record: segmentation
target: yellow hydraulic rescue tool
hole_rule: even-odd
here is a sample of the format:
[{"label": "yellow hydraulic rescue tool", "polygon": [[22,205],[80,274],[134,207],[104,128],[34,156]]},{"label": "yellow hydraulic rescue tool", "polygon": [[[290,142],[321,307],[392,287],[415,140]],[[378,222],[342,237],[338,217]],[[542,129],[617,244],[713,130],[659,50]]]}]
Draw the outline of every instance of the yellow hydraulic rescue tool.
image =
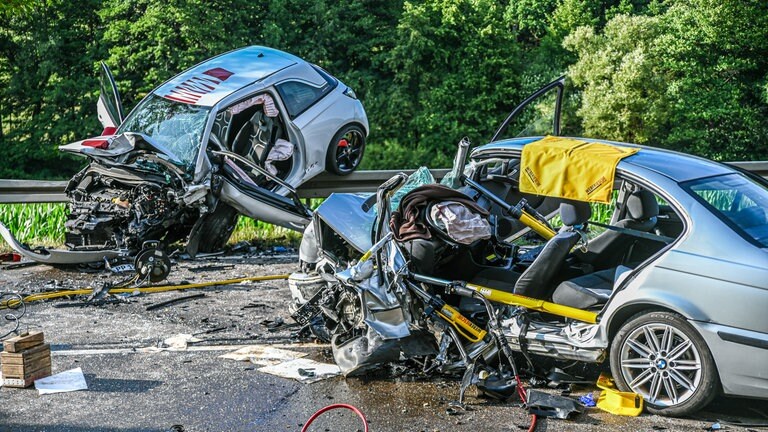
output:
[{"label": "yellow hydraulic rescue tool", "polygon": [[490,301],[547,313],[573,319],[594,325],[597,321],[597,314],[593,312],[515,294],[478,285],[453,281],[413,273],[411,276],[416,280],[420,282],[441,286],[459,295],[470,297],[479,295]]}]

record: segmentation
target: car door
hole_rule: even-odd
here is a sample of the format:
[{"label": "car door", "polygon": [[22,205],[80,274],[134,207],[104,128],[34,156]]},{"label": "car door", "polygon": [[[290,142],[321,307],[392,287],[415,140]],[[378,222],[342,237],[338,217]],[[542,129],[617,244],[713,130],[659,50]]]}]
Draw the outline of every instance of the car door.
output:
[{"label": "car door", "polygon": [[100,93],[97,105],[97,112],[99,120],[104,128],[102,135],[108,135],[113,133],[122,122],[124,118],[124,113],[119,93],[112,74],[107,65],[101,61],[99,79]]},{"label": "car door", "polygon": [[490,141],[493,142],[509,138],[525,136],[560,135],[562,100],[565,87],[566,76],[561,76],[538,90],[513,109],[496,131]]},{"label": "car door", "polygon": [[[302,229],[309,221],[311,213],[301,202],[294,187],[290,182],[290,173],[278,175],[270,171],[264,163],[267,154],[272,151],[271,144],[283,137],[283,144],[289,135],[285,135],[283,130],[288,120],[282,112],[276,114],[272,111],[282,111],[276,103],[275,96],[272,92],[260,90],[243,98],[238,102],[222,109],[216,116],[211,136],[217,143],[218,150],[211,151],[220,166],[217,170],[218,186],[222,200],[235,208],[241,213],[252,218],[293,229]],[[295,152],[291,157],[301,157]]]}]

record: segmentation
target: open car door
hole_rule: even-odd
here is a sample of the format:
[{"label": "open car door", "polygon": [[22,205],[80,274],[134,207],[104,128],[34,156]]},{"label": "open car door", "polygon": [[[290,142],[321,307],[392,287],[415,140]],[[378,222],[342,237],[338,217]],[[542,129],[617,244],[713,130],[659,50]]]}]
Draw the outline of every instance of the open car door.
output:
[{"label": "open car door", "polygon": [[496,131],[489,142],[494,142],[502,139],[525,136],[556,135],[560,134],[561,109],[566,77],[562,76],[546,85],[528,97],[509,114]]},{"label": "open car door", "polygon": [[123,110],[119,93],[111,72],[105,63],[100,63],[101,68],[99,77],[100,93],[97,105],[98,118],[105,130],[104,134],[107,135],[110,127],[112,132],[121,124],[124,118]]},{"label": "open car door", "polygon": [[220,196],[222,200],[248,217],[295,230],[303,230],[310,221],[312,213],[301,201],[294,187],[268,171],[247,157],[228,151],[213,151],[212,153],[222,159]]}]

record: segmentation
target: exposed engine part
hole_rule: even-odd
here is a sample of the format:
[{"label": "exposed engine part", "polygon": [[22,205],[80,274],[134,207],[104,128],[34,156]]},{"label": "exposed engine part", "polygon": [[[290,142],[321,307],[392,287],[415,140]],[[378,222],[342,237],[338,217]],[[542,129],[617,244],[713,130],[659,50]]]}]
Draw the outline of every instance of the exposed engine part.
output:
[{"label": "exposed engine part", "polygon": [[149,280],[150,282],[155,283],[162,281],[170,274],[171,264],[169,257],[159,247],[159,242],[146,242],[145,247],[135,258],[134,266],[136,270],[139,281]]},{"label": "exposed engine part", "polygon": [[184,201],[185,191],[180,183],[172,181],[173,177],[154,174],[142,175],[122,169],[117,176],[115,168],[106,173],[107,168],[91,164],[88,168],[77,175],[69,184],[66,191],[70,199],[70,213],[66,222],[66,245],[73,250],[106,249],[123,249],[134,252],[140,250],[144,241],[159,239],[168,244],[183,237],[200,214],[199,208],[187,205]]}]

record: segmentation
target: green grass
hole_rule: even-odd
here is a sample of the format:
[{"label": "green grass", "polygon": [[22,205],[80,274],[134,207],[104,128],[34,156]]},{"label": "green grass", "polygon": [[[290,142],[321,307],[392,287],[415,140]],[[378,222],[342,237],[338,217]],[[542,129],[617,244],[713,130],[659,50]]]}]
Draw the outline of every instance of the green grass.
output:
[{"label": "green grass", "polygon": [[273,245],[276,244],[298,247],[302,234],[296,231],[281,227],[276,226],[260,221],[255,220],[244,216],[240,216],[235,229],[228,243],[232,244],[244,241],[258,245],[266,243]]},{"label": "green grass", "polygon": [[[68,211],[67,204],[59,203],[46,203],[44,204],[0,204],[0,219],[10,230],[20,242],[25,243],[31,246],[62,247],[64,242],[64,227]],[[242,241],[246,241],[257,244],[262,243],[277,244],[289,246],[298,246],[301,238],[301,233],[241,216],[229,243],[233,244]],[[0,238],[0,251],[9,251],[11,247]],[[312,206],[316,207],[320,203],[313,200]]]},{"label": "green grass", "polygon": [[[20,242],[29,244],[33,246],[58,246],[64,243],[64,224],[66,220],[68,210],[66,204],[43,203],[45,204],[0,204],[0,219],[10,230]],[[0,249],[9,250],[10,246],[0,239]]]}]

